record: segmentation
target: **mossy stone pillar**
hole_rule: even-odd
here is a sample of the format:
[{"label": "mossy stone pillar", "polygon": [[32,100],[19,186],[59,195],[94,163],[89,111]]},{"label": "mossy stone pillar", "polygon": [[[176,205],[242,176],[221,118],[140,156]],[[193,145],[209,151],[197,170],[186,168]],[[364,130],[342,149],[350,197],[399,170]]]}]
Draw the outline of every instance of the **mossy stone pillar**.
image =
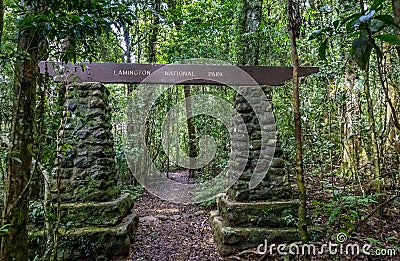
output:
[{"label": "mossy stone pillar", "polygon": [[[235,106],[246,125],[249,138],[249,145],[243,145],[243,140],[233,131],[231,146],[233,161],[246,164],[243,173],[233,186],[228,190],[225,196],[218,199],[218,210],[211,212],[211,221],[214,233],[214,239],[221,255],[229,255],[247,248],[256,247],[266,241],[280,243],[289,243],[298,241],[298,235],[296,227],[293,221],[296,217],[298,205],[296,200],[292,200],[291,187],[287,179],[282,158],[283,153],[277,138],[275,120],[272,113],[272,106],[264,109],[266,115],[256,115],[252,107],[243,96],[239,95],[235,99]],[[257,164],[262,164],[261,168],[266,171],[264,179],[253,189],[249,189],[249,182]],[[263,145],[267,151],[275,151],[265,158],[260,158],[260,151]],[[242,92],[248,95],[252,95],[243,87]],[[262,142],[261,136],[267,137],[267,142]],[[248,149],[249,157],[240,158],[247,153]],[[268,94],[268,90],[263,86],[264,93]],[[233,169],[229,171],[241,171]]]},{"label": "mossy stone pillar", "polygon": [[104,85],[97,83],[76,84],[68,86],[66,96],[64,115],[64,121],[60,131],[61,140],[60,149],[59,176],[53,180],[53,191],[59,182],[59,190],[62,202],[87,202],[91,201],[100,202],[108,201],[117,197],[119,193],[116,182],[116,176],[115,155],[113,147],[113,139],[111,129],[110,109],[108,103],[108,98],[109,92]]},{"label": "mossy stone pillar", "polygon": [[60,225],[68,228],[61,231],[58,255],[59,259],[72,260],[79,259],[108,260],[120,257],[127,257],[137,224],[137,218],[132,214],[133,202],[129,194],[124,194],[118,189],[116,177],[117,172],[114,153],[111,120],[111,113],[108,100],[109,92],[105,86],[99,83],[75,83],[67,87],[66,98],[64,106],[63,123],[60,129],[60,153],[58,165],[58,171],[54,174],[51,185],[54,200],[59,197],[61,202],[60,211]]}]

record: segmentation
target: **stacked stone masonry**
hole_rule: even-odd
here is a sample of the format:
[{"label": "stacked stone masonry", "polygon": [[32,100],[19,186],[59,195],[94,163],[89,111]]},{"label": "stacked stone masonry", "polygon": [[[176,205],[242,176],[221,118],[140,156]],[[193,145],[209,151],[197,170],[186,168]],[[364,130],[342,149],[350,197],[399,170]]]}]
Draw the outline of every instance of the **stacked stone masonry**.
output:
[{"label": "stacked stone masonry", "polygon": [[[117,258],[125,258],[129,255],[130,245],[137,227],[138,219],[132,212],[133,202],[130,195],[121,193],[117,186],[115,156],[113,145],[111,118],[111,113],[108,101],[109,92],[104,85],[97,83],[76,83],[66,87],[66,98],[64,106],[63,119],[59,134],[60,140],[59,161],[51,181],[52,201],[60,200],[60,232],[57,256],[57,260],[111,260]],[[40,237],[40,232],[31,237]]]},{"label": "stacked stone masonry", "polygon": [[109,92],[104,85],[98,84],[75,84],[67,88],[67,99],[65,103],[64,119],[65,127],[61,129],[61,157],[59,165],[60,169],[60,176],[53,180],[53,188],[57,188],[57,183],[60,183],[61,198],[62,202],[81,202],[94,201],[98,202],[107,201],[117,197],[119,193],[115,181],[116,168],[114,160],[114,154],[110,115],[110,109],[108,103],[108,98]]},{"label": "stacked stone masonry", "polygon": [[[240,172],[240,167],[246,164],[243,173],[232,187],[227,191],[226,196],[218,199],[218,211],[212,211],[210,217],[214,232],[214,238],[219,250],[222,255],[229,255],[242,250],[258,246],[268,240],[268,242],[289,243],[298,241],[298,233],[293,221],[297,215],[298,204],[292,197],[291,187],[287,179],[287,174],[284,168],[283,153],[277,138],[275,120],[272,110],[272,105],[263,109],[264,115],[256,115],[252,107],[243,96],[239,95],[235,98],[235,106],[247,128],[249,140],[243,139],[243,135],[235,132],[235,125],[233,125],[231,151],[234,164],[231,171]],[[258,171],[264,171],[266,175],[260,184],[254,188],[249,189],[249,182],[258,163]],[[267,156],[260,158],[260,149],[268,151]],[[246,93],[246,87],[242,87],[242,92],[252,96],[252,93]],[[264,87],[264,92],[268,95],[268,90]],[[262,143],[262,136],[267,138]]]}]

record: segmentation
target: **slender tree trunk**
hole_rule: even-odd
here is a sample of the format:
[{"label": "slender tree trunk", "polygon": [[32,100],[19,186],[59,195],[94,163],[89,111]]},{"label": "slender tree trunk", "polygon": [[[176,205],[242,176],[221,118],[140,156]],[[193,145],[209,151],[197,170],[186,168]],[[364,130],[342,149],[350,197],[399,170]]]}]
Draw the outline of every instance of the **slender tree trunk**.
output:
[{"label": "slender tree trunk", "polygon": [[298,73],[299,71],[299,58],[298,56],[296,39],[299,35],[301,24],[301,20],[299,7],[299,3],[292,0],[288,0],[288,9],[289,31],[291,42],[291,55],[293,66],[293,99],[294,115],[295,133],[296,167],[296,171],[297,183],[299,191],[298,227],[301,241],[306,244],[309,240],[308,229],[306,188],[305,183],[303,163],[302,135],[301,124],[300,99],[300,90]]},{"label": "slender tree trunk", "polygon": [[131,39],[129,31],[129,27],[122,23],[121,24],[122,32],[124,40],[125,46],[126,46],[124,52],[124,62],[127,63],[131,63]]},{"label": "slender tree trunk", "polygon": [[[394,18],[395,22],[400,25],[400,0],[392,0],[392,6]],[[399,58],[400,56],[400,46],[396,46],[396,48]],[[399,29],[396,29],[396,32],[399,33]]]},{"label": "slender tree trunk", "polygon": [[2,260],[28,260],[28,233],[27,226],[29,221],[28,214],[28,189],[31,170],[33,139],[33,129],[36,81],[37,76],[38,48],[39,43],[38,36],[27,31],[23,31],[19,33],[18,47],[18,51],[29,53],[30,55],[29,59],[18,59],[15,66],[13,116],[11,136],[11,144],[12,146],[7,168],[7,175],[5,179],[4,200],[2,219],[2,224],[11,224],[8,235],[2,239]]},{"label": "slender tree trunk", "polygon": [[[373,166],[373,180],[374,181],[370,182],[372,188],[379,194],[381,193],[382,179],[381,181],[380,163],[381,161],[379,149],[376,129],[375,124],[375,117],[374,113],[373,102],[370,90],[369,68],[368,64],[365,72],[365,76],[364,91],[366,96],[367,104],[368,121],[370,129],[371,146],[372,148],[371,155],[371,159]],[[381,204],[384,200],[382,196],[379,196],[378,201],[381,206],[379,210],[379,215],[383,215],[383,207]]]},{"label": "slender tree trunk", "polygon": [[[127,63],[131,63],[132,61],[132,51],[131,53],[132,47],[132,38],[130,34],[130,27],[123,23],[122,22],[121,26],[125,44],[126,46],[124,52],[124,62]],[[135,84],[128,83],[127,85],[126,94],[129,99],[129,96],[134,89]],[[132,184],[137,187],[138,183],[138,182],[134,175],[133,176],[132,172],[130,168],[128,168],[128,173],[129,171],[131,179],[131,184]]]},{"label": "slender tree trunk", "polygon": [[[4,27],[4,0],[0,0],[0,51],[1,53],[2,39]],[[3,117],[3,114],[1,111],[0,116],[0,134],[2,130]],[[1,141],[0,140],[0,144],[3,145],[3,142]],[[2,174],[1,172],[0,174]]]},{"label": "slender tree trunk", "polygon": [[[396,94],[395,89],[392,83],[390,81],[389,83],[388,89],[389,93],[389,98],[392,102],[392,106],[391,107],[389,103],[390,111],[392,111],[392,124],[394,120],[395,121],[394,117],[396,117],[396,111],[393,111],[393,109],[396,109],[398,104],[397,102],[398,98]],[[392,0],[392,6],[394,19],[397,24],[400,25],[400,0]],[[400,60],[400,46],[396,46],[398,57]],[[393,131],[393,135],[389,135],[389,139],[396,135],[396,131],[394,129]],[[398,28],[394,28],[397,35],[400,33],[400,31]],[[387,59],[390,63],[391,61],[391,56],[389,59]],[[398,128],[398,125],[394,127]]]},{"label": "slender tree trunk", "polygon": [[[192,116],[193,116],[192,109],[192,104],[190,96],[191,96],[191,85],[185,85],[184,88],[185,103],[186,111],[188,138],[188,146],[189,166],[189,178],[195,178],[194,162],[194,158],[196,158],[198,154],[197,155],[196,136],[196,131]],[[181,30],[181,22],[180,18],[181,16],[181,12],[180,1],[170,0],[170,4],[173,16],[173,20],[175,27],[178,32]],[[178,95],[178,92],[175,94]],[[179,155],[176,156],[179,157]]]},{"label": "slender tree trunk", "polygon": [[383,46],[383,62],[378,57],[377,61],[380,67],[379,70],[379,77],[381,78],[381,82],[383,86],[386,98],[386,125],[387,137],[386,144],[389,146],[395,142],[396,132],[396,121],[398,118],[396,116],[397,100],[395,87],[392,81],[386,75],[389,73],[393,73],[391,67],[392,69],[392,58],[389,44],[385,43]]},{"label": "slender tree trunk", "polygon": [[4,0],[0,0],[0,49],[2,45],[1,42],[2,44],[2,39],[4,27]]},{"label": "slender tree trunk", "polygon": [[190,96],[191,96],[191,86],[189,85],[185,85],[184,88],[184,92],[186,103],[185,102],[186,108],[187,127],[188,133],[188,156],[190,157],[189,162],[190,162],[189,167],[189,177],[193,178],[195,177],[194,164],[194,160],[193,158],[197,157],[196,139],[196,135],[195,126],[193,122],[192,104]]},{"label": "slender tree trunk", "polygon": [[154,3],[154,10],[155,14],[153,15],[153,19],[150,37],[149,38],[149,60],[147,60],[151,63],[155,63],[157,60],[157,41],[159,28],[159,24],[160,20],[159,18],[161,5],[160,0],[155,0]]},{"label": "slender tree trunk", "polygon": [[[396,133],[396,129],[393,122],[394,113],[396,113],[396,111],[392,111],[392,109],[388,101],[387,104],[386,108],[387,112],[387,132],[388,130],[387,144],[391,144],[395,141]],[[390,99],[391,103],[394,108],[397,108],[397,97],[395,88],[392,83],[388,83],[388,98]]]},{"label": "slender tree trunk", "polygon": [[346,74],[346,79],[344,85],[345,89],[346,99],[344,103],[343,120],[344,124],[343,131],[344,140],[343,145],[343,156],[342,163],[344,170],[349,169],[353,175],[356,175],[358,167],[363,163],[367,163],[368,157],[366,152],[362,145],[361,133],[359,129],[357,129],[357,125],[358,124],[354,125],[354,121],[359,121],[361,113],[359,103],[359,92],[354,90],[353,86],[355,86],[356,78],[356,66],[355,62],[350,61],[349,68]]},{"label": "slender tree trunk", "polygon": [[[364,91],[366,96],[367,104],[368,120],[370,129],[372,153],[372,159],[374,179],[379,179],[380,177],[380,158],[378,144],[376,129],[375,124],[375,117],[374,112],[373,103],[370,91],[369,76],[369,66],[367,66],[367,68],[365,72],[365,76]],[[378,191],[380,190],[378,187]]]},{"label": "slender tree trunk", "polygon": [[34,147],[35,155],[33,156],[36,161],[33,165],[32,175],[31,180],[29,187],[29,200],[36,200],[40,199],[43,195],[44,181],[39,169],[39,165],[42,160],[42,149],[44,142],[46,133],[45,130],[44,116],[45,112],[45,101],[46,95],[44,83],[41,83],[43,88],[37,88],[38,105],[36,109],[36,120],[37,124],[35,128],[36,129],[34,137],[35,139],[35,145]]},{"label": "slender tree trunk", "polygon": [[350,62],[348,71],[346,73],[346,79],[344,83],[346,99],[343,105],[343,110],[342,114],[343,120],[343,134],[344,138],[343,149],[343,156],[342,163],[345,169],[349,168],[353,172],[355,169],[355,158],[353,157],[355,154],[355,150],[357,150],[357,141],[353,137],[349,137],[351,133],[355,132],[353,124],[353,118],[358,117],[359,113],[357,110],[358,107],[353,104],[358,104],[357,97],[353,90],[353,86],[355,85],[356,75],[354,62]]},{"label": "slender tree trunk", "polygon": [[258,65],[259,61],[259,55],[260,43],[258,35],[259,27],[261,22],[262,14],[262,0],[242,0],[240,3],[240,7],[238,23],[238,33],[240,37],[238,37],[238,53],[241,55],[238,59],[239,64],[246,65]]}]

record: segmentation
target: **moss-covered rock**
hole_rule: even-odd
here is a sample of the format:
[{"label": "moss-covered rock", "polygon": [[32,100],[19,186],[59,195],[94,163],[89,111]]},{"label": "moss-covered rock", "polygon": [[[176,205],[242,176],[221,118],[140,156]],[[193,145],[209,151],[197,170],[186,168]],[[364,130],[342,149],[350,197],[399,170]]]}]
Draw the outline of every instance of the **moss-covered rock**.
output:
[{"label": "moss-covered rock", "polygon": [[131,212],[133,206],[133,202],[129,194],[124,194],[117,199],[113,201],[107,202],[101,202],[69,203],[61,204],[60,208],[61,214],[61,223],[63,224],[72,223],[73,227],[96,226],[101,227],[114,226],[121,222],[123,218]]},{"label": "moss-covered rock", "polygon": [[223,218],[218,215],[218,211],[212,211],[210,215],[210,220],[214,234],[214,240],[218,248],[219,253],[224,256],[230,255],[242,250],[252,248],[264,243],[266,241],[276,243],[291,243],[299,241],[299,236],[296,228],[292,227],[276,228],[254,227],[237,227],[239,226],[232,227],[225,224]]},{"label": "moss-covered rock", "polygon": [[[96,83],[74,84],[68,87],[67,98],[65,105],[64,120],[67,124],[59,134],[61,142],[60,146],[62,150],[58,152],[60,160],[57,165],[58,170],[52,178],[51,185],[54,201],[60,200],[57,260],[108,260],[118,257],[127,257],[138,220],[131,212],[133,202],[129,194],[120,195],[120,191],[117,186],[114,148],[110,121],[111,117],[108,102],[109,91],[102,84]],[[40,246],[44,244],[43,221],[31,230],[30,238],[31,246],[31,257],[40,252]]]},{"label": "moss-covered rock", "polygon": [[[130,246],[138,226],[138,217],[133,214],[130,214],[123,218],[123,219],[117,226],[103,227],[99,227],[95,226],[91,227],[60,229],[58,237],[59,242],[57,252],[57,260],[112,260],[126,258],[129,254]],[[43,231],[32,233],[29,234],[30,246],[30,251],[29,255],[32,257],[42,254],[40,246],[43,244],[45,239]]]},{"label": "moss-covered rock", "polygon": [[226,224],[233,226],[249,227],[254,226],[276,228],[293,226],[295,225],[293,221],[297,215],[298,207],[297,201],[279,201],[267,202],[263,201],[255,202],[238,202],[232,201],[224,197],[225,198],[219,198],[217,202],[219,212],[224,219]]}]

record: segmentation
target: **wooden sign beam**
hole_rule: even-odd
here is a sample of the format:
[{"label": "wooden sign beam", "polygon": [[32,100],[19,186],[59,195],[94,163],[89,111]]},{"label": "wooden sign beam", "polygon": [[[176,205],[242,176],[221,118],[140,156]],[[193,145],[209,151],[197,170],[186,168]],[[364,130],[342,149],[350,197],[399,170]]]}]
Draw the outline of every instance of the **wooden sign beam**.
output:
[{"label": "wooden sign beam", "polygon": [[[234,85],[241,86],[258,84],[275,86],[284,84],[284,82],[292,78],[292,67],[251,66],[236,66],[216,65],[194,64],[136,64],[114,63],[82,63],[74,65],[70,63],[66,64],[42,61],[39,63],[40,73],[47,74],[52,77],[55,82],[73,81],[82,82],[123,83],[127,83],[138,84],[142,83],[155,84],[175,84],[200,85]],[[299,73],[299,77],[310,75],[319,71],[318,67],[301,67]]]}]

